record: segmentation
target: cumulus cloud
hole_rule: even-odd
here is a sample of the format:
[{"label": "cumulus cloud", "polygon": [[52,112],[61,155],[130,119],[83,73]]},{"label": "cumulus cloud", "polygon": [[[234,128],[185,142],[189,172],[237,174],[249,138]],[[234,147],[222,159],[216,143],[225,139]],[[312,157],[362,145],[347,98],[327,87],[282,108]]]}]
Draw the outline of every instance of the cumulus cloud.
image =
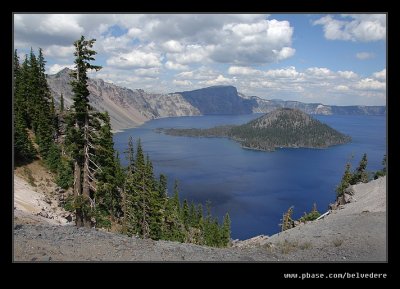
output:
[{"label": "cumulus cloud", "polygon": [[365,60],[370,59],[375,57],[374,53],[366,52],[358,52],[360,53],[356,53],[356,58],[360,60]]},{"label": "cumulus cloud", "polygon": [[323,25],[324,35],[326,39],[333,40],[361,41],[363,42],[385,40],[386,38],[386,14],[356,14],[354,15],[343,15],[338,19],[330,15],[325,16],[313,22],[314,25]]},{"label": "cumulus cloud", "polygon": [[174,84],[178,86],[191,86],[192,84],[192,82],[187,80],[178,80],[174,79],[173,81],[173,85]]},{"label": "cumulus cloud", "polygon": [[348,79],[350,79],[357,78],[358,76],[357,74],[352,71],[338,71],[338,75],[341,77]]},{"label": "cumulus cloud", "polygon": [[338,91],[348,91],[350,90],[348,86],[344,85],[337,85],[339,86],[335,86],[334,89]]},{"label": "cumulus cloud", "polygon": [[233,84],[234,80],[225,77],[221,74],[214,79],[212,79],[198,82],[201,83],[199,84],[211,86],[218,85],[224,85]]},{"label": "cumulus cloud", "polygon": [[178,53],[183,51],[184,48],[182,44],[179,42],[175,40],[170,40],[168,41],[163,43],[162,46],[166,52],[174,53]]},{"label": "cumulus cloud", "polygon": [[278,21],[274,19],[272,20],[262,20],[256,23],[232,23],[224,25],[221,32],[220,42],[215,45],[212,50],[210,56],[214,61],[223,63],[244,64],[270,63],[286,59],[294,55],[295,49],[290,47],[292,39],[293,29],[288,21]]},{"label": "cumulus cloud", "polygon": [[364,78],[366,79],[362,79],[357,83],[353,86],[357,89],[366,90],[382,90],[386,88],[386,83],[375,80],[371,78]]},{"label": "cumulus cloud", "polygon": [[137,69],[133,70],[134,74],[139,76],[143,76],[152,78],[157,77],[160,73],[160,69],[158,68],[150,68],[146,69],[142,68],[141,69]]},{"label": "cumulus cloud", "polygon": [[45,48],[43,52],[46,57],[63,58],[71,58],[73,55],[74,50],[74,46],[63,46],[55,45],[51,45],[46,48]]},{"label": "cumulus cloud", "polygon": [[107,61],[107,65],[124,69],[141,68],[145,68],[158,67],[162,65],[160,57],[158,54],[150,52],[148,53],[139,50],[135,50],[130,52],[117,55],[110,57]]},{"label": "cumulus cloud", "polygon": [[57,45],[64,46],[71,45],[80,35],[84,34],[85,30],[79,23],[77,15],[71,14],[14,14],[14,37],[16,46],[22,47],[27,44],[41,47],[49,45]]},{"label": "cumulus cloud", "polygon": [[260,75],[261,73],[261,71],[254,69],[250,67],[234,66],[230,66],[228,69],[228,74],[233,75]]},{"label": "cumulus cloud", "polygon": [[306,73],[315,77],[323,78],[330,77],[330,76],[333,77],[334,75],[331,70],[330,70],[327,68],[311,67],[306,70]]},{"label": "cumulus cloud", "polygon": [[185,70],[189,69],[189,66],[180,64],[178,63],[174,63],[176,62],[170,61],[169,60],[165,63],[165,67],[168,69],[173,70]]},{"label": "cumulus cloud", "polygon": [[373,76],[378,79],[385,80],[386,80],[386,68],[378,72],[373,73]]},{"label": "cumulus cloud", "polygon": [[295,78],[301,75],[300,74],[300,73],[296,71],[296,68],[292,66],[288,68],[271,70],[266,71],[265,75],[274,78]]}]

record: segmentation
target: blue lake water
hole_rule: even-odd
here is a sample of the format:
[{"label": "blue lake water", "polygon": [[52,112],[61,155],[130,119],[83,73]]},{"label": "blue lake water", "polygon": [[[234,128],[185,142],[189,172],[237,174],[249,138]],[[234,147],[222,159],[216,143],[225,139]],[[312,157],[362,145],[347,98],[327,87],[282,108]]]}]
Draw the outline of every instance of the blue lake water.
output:
[{"label": "blue lake water", "polygon": [[241,124],[260,116],[259,114],[248,115],[230,116],[226,115],[170,118],[160,119],[148,122],[140,127],[123,131],[114,135],[115,148],[120,152],[122,163],[127,164],[122,153],[126,148],[129,136],[135,139],[141,138],[144,150],[150,157],[153,162],[156,175],[163,173],[168,177],[169,192],[172,192],[174,179],[179,180],[180,198],[204,203],[210,199],[213,208],[212,212],[221,219],[225,212],[229,212],[232,223],[232,238],[246,239],[260,234],[269,235],[276,233],[280,230],[279,224],[283,214],[290,206],[294,206],[294,217],[298,218],[306,211],[310,211],[315,201],[320,212],[326,212],[328,205],[335,200],[335,187],[339,183],[344,170],[345,163],[354,155],[353,168],[357,166],[364,152],[368,155],[368,171],[381,169],[381,162],[386,150],[386,116],[314,116],[319,120],[352,137],[352,143],[335,146],[325,149],[279,149],[274,152],[266,152],[242,149],[238,143],[225,138],[198,138],[169,136],[155,132],[154,128],[206,128],[224,124]]}]

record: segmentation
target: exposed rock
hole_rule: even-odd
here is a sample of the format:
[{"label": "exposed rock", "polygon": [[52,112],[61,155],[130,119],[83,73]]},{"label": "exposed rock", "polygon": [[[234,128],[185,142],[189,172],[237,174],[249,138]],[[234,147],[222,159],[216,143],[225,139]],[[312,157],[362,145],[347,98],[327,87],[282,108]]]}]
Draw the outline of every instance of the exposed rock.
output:
[{"label": "exposed rock", "polygon": [[[138,126],[151,119],[166,117],[200,115],[199,110],[194,107],[179,94],[161,94],[147,93],[140,89],[134,90],[117,86],[99,79],[88,79],[88,87],[90,94],[89,98],[92,106],[99,111],[108,111],[110,118],[113,130],[118,130]],[[59,104],[61,92],[63,94],[65,107],[69,107],[73,104],[71,87],[69,83],[70,79],[69,72],[72,71],[66,68],[56,74],[47,76],[47,81],[54,97],[56,104]]]},{"label": "exposed rock", "polygon": [[344,193],[350,195],[350,196],[354,195],[355,192],[354,187],[355,186],[351,186],[347,187],[344,191]]},{"label": "exposed rock", "polygon": [[[106,82],[101,79],[88,79],[88,88],[91,93],[89,97],[91,105],[99,111],[109,111],[113,131],[138,126],[151,119],[166,117],[183,116],[190,116],[204,114],[234,114],[267,113],[279,108],[297,108],[309,114],[335,114],[384,115],[386,111],[386,106],[332,106],[320,104],[308,104],[295,101],[267,100],[254,96],[248,97],[238,93],[236,88],[232,86],[216,86],[176,93],[148,93],[141,89],[128,89]],[[64,97],[64,103],[67,110],[72,104],[72,93],[70,83],[70,69],[66,68],[56,74],[47,76],[47,81],[56,103],[59,106],[61,92]],[[64,120],[61,120],[60,126],[65,126]]]}]

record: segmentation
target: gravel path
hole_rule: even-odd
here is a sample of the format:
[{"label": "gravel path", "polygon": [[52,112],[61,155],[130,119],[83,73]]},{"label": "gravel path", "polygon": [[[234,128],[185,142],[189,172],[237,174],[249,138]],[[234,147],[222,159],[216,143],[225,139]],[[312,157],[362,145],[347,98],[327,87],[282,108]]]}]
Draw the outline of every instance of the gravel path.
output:
[{"label": "gravel path", "polygon": [[122,235],[99,231],[93,229],[79,228],[72,226],[26,225],[20,225],[16,224],[14,232],[14,255],[15,261],[215,261],[254,261],[277,260],[273,253],[267,251],[262,248],[252,248],[240,250],[224,249],[219,249],[200,246],[189,244],[183,244],[175,242],[146,240],[136,238],[132,238]]}]

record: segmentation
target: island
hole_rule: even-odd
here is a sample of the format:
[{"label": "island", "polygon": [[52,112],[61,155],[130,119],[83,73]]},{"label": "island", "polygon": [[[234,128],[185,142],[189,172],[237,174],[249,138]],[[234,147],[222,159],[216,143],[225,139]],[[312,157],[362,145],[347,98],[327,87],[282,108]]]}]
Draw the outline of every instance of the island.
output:
[{"label": "island", "polygon": [[227,125],[204,129],[198,129],[192,128],[188,129],[160,128],[156,129],[157,132],[175,136],[204,137],[225,137],[239,142],[243,148],[267,151],[273,151],[277,148],[324,148],[335,145],[347,143],[351,141],[351,137],[343,134],[323,123],[313,118],[309,115],[297,109],[285,108],[280,108],[242,125]]}]

